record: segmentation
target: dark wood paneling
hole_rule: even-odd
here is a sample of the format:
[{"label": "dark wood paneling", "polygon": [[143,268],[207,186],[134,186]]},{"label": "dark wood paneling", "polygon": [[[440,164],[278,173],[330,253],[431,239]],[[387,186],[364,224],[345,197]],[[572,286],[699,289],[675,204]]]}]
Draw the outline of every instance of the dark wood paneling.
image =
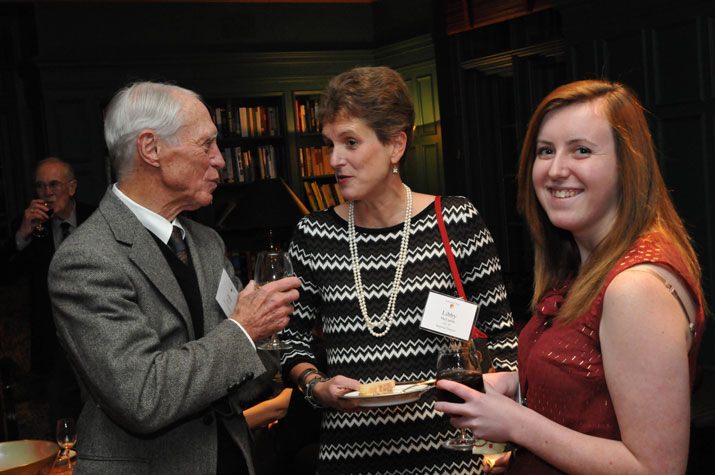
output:
[{"label": "dark wood paneling", "polygon": [[[505,242],[497,242],[508,282],[513,283],[511,272],[530,273],[529,239],[509,203],[515,196],[513,161],[516,155],[506,137],[511,109],[518,148],[533,107],[552,88],[567,81],[586,78],[604,78],[623,82],[635,90],[647,109],[668,188],[693,237],[704,271],[703,285],[709,302],[715,300],[715,195],[709,188],[715,177],[715,1],[644,0],[624,2],[617,0],[583,1],[559,1],[554,11],[541,13],[439,39],[437,57],[444,94],[442,98],[445,149],[463,152],[464,162],[446,159],[447,187],[458,186],[477,203],[497,239]],[[715,332],[711,329],[706,335],[701,358],[715,367]],[[561,45],[566,55],[519,54],[550,42]],[[504,90],[512,91],[513,99],[505,101]],[[529,32],[540,24],[542,36]],[[505,194],[504,200],[495,199],[494,194]]]},{"label": "dark wood paneling", "polygon": [[650,34],[653,47],[653,63],[654,69],[652,78],[655,95],[655,105],[677,104],[685,102],[700,101],[703,97],[703,79],[699,50],[706,45],[700,41],[698,33],[698,21],[696,19],[685,22],[665,25],[654,28]]},{"label": "dark wood paneling", "polygon": [[416,112],[414,138],[402,170],[404,180],[416,191],[433,194],[444,194],[444,187],[443,162],[441,140],[441,128],[439,112],[439,103],[437,93],[436,74],[434,67],[430,65],[422,75],[416,72],[410,75],[408,70],[402,74],[406,76],[406,81],[414,99]]},{"label": "dark wood paneling", "polygon": [[631,31],[626,34],[604,39],[601,43],[604,54],[604,68],[601,76],[608,79],[626,84],[637,91],[646,91],[646,65],[643,34],[639,31]]},{"label": "dark wood paneling", "polygon": [[707,213],[703,213],[703,206],[708,203],[708,195],[707,190],[709,186],[706,163],[708,158],[704,153],[705,127],[705,115],[688,115],[677,117],[660,117],[659,125],[661,169],[679,213],[695,241],[701,246],[708,242],[709,229]]}]

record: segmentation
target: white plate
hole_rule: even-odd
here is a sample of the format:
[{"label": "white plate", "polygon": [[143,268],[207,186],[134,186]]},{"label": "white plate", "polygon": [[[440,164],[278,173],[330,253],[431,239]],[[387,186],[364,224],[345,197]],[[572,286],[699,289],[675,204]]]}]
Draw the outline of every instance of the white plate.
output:
[{"label": "white plate", "polygon": [[360,396],[358,391],[352,391],[341,396],[343,399],[356,399],[361,407],[382,407],[410,403],[419,400],[423,393],[430,389],[431,385],[425,384],[397,384],[394,389],[392,394],[365,396]]}]

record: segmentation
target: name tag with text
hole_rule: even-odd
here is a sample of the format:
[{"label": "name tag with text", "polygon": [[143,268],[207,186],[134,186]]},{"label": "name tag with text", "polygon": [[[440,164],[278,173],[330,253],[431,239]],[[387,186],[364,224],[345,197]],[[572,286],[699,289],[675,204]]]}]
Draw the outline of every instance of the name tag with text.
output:
[{"label": "name tag with text", "polygon": [[227,273],[225,269],[223,269],[216,295],[216,299],[224,312],[227,318],[231,315],[235,307],[238,297],[238,291]]},{"label": "name tag with text", "polygon": [[479,312],[479,306],[474,303],[465,301],[459,298],[436,292],[430,291],[424,310],[420,326],[421,329],[465,341],[469,339],[472,327],[475,323]]}]

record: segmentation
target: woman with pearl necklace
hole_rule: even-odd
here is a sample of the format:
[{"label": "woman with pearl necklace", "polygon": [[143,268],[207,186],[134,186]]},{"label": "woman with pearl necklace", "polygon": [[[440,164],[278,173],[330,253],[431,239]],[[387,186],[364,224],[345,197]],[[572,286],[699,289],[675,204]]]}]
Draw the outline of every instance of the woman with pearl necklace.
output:
[{"label": "woman with pearl necklace", "polygon": [[[296,274],[303,282],[291,321],[281,337],[293,346],[282,355],[284,381],[292,381],[304,392],[309,403],[322,413],[318,473],[451,473],[468,474],[481,473],[481,459],[469,453],[443,449],[440,443],[456,435],[447,418],[435,412],[432,392],[409,404],[366,409],[342,395],[358,389],[360,384],[388,379],[403,381],[435,378],[437,351],[448,343],[448,338],[419,328],[429,291],[453,295],[456,289],[436,220],[435,196],[412,191],[401,179],[400,167],[412,140],[414,109],[406,84],[397,72],[385,67],[354,68],[333,78],[322,96],[318,113],[324,139],[331,151],[330,162],[345,203],[305,217],[297,227],[289,250]],[[466,198],[444,196],[441,208],[467,297],[479,306],[479,328],[487,333],[497,369],[515,370],[515,334],[494,243],[476,208]],[[316,326],[322,330],[328,366],[319,368],[311,347]]]}]

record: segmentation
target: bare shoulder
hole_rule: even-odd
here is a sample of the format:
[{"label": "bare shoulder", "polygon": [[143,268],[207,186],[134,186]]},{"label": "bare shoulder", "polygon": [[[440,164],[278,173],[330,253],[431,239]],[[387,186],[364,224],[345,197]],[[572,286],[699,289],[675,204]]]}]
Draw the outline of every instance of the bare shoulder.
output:
[{"label": "bare shoulder", "polygon": [[637,297],[645,293],[647,298],[650,292],[655,292],[677,302],[681,300],[689,317],[693,317],[696,307],[696,301],[689,287],[680,276],[668,268],[660,265],[646,263],[631,267],[617,276],[608,287],[607,297],[610,291],[613,296],[635,293]]},{"label": "bare shoulder", "polygon": [[[604,300],[602,324],[616,331],[620,330],[627,331],[639,328],[641,332],[648,329],[659,331],[668,328],[667,332],[676,331],[688,334],[688,323],[694,319],[695,307],[692,297],[678,276],[668,269],[658,265],[646,264],[633,267],[618,274],[609,285],[604,296]],[[673,286],[685,306],[685,311],[678,300],[664,282]]]}]

